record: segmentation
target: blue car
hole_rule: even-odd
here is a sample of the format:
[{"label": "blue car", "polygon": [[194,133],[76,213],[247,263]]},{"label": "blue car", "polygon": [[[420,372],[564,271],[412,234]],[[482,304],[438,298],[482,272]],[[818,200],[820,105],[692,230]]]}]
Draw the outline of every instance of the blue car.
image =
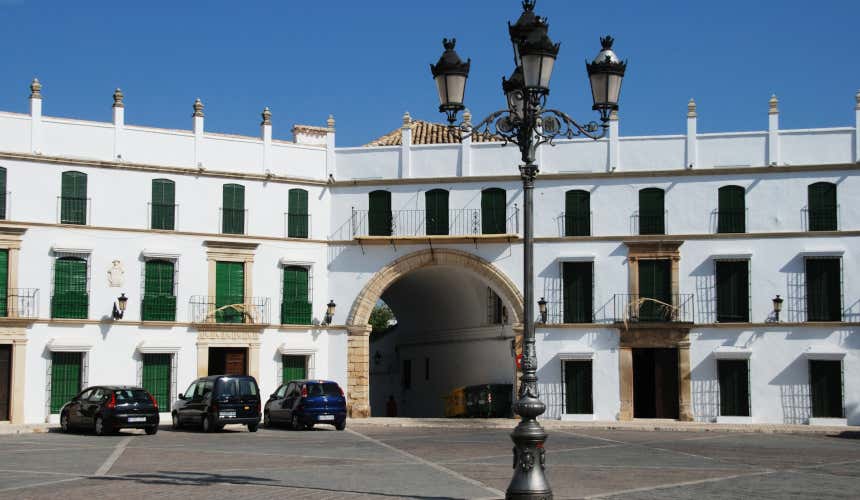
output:
[{"label": "blue car", "polygon": [[323,380],[297,380],[282,384],[270,397],[265,405],[263,419],[265,426],[269,427],[279,424],[285,424],[295,430],[311,429],[317,424],[330,424],[340,431],[344,430],[346,426],[346,401],[343,391],[336,382]]}]

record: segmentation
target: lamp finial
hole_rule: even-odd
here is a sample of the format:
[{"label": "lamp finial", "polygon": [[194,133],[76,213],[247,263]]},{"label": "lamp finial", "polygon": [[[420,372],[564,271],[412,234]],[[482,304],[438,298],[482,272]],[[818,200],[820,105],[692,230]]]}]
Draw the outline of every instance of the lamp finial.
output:
[{"label": "lamp finial", "polygon": [[196,117],[204,117],[204,115],[203,110],[204,106],[200,98],[197,98],[194,103],[193,106],[194,111],[193,116]]},{"label": "lamp finial", "polygon": [[692,97],[688,103],[688,118],[693,118],[697,117],[697,105],[694,99]]},{"label": "lamp finial", "polygon": [[772,94],[771,98],[769,100],[769,114],[778,114],[779,112],[778,105],[779,101],[776,95]]}]

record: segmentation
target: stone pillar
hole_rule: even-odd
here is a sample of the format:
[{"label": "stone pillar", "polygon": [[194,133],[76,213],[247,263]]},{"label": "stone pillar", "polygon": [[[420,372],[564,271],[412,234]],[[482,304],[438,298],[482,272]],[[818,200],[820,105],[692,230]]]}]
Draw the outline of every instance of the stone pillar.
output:
[{"label": "stone pillar", "polygon": [[31,127],[31,153],[36,154],[41,154],[42,104],[42,96],[41,92],[42,86],[38,79],[35,77],[30,86],[31,93],[29,99],[30,105]]},{"label": "stone pillar", "polygon": [[407,111],[403,116],[403,123],[401,131],[402,140],[401,143],[401,167],[400,178],[407,178],[411,177],[411,158],[412,136],[412,120],[410,115]]},{"label": "stone pillar", "polygon": [[112,107],[113,111],[114,135],[114,159],[121,160],[122,158],[122,137],[124,129],[124,102],[123,104],[124,95],[119,87],[117,88],[113,95],[114,102]]},{"label": "stone pillar", "polygon": [[355,418],[365,418],[370,416],[369,393],[369,338],[372,327],[368,326],[350,326],[348,332],[348,365],[347,400],[349,416]]},{"label": "stone pillar", "polygon": [[263,170],[266,175],[270,175],[271,171],[271,160],[272,138],[272,123],[271,118],[272,114],[269,108],[265,107],[261,114],[262,118],[261,127],[261,136],[263,143]]},{"label": "stone pillar", "polygon": [[253,342],[249,344],[248,351],[248,371],[249,375],[253,376],[256,380],[260,380],[259,374],[260,360],[260,343]]},{"label": "stone pillar", "polygon": [[638,262],[636,257],[628,257],[628,272],[629,278],[628,289],[628,293],[632,295],[638,295],[639,291],[639,277]]},{"label": "stone pillar", "polygon": [[694,100],[690,99],[688,106],[687,123],[686,146],[686,168],[691,169],[697,165],[698,156],[697,155],[697,107]]},{"label": "stone pillar", "polygon": [[[472,136],[469,135],[461,140],[460,168],[459,175],[462,176],[467,176],[471,175],[471,156]],[[470,131],[472,126],[471,119],[472,121],[472,114],[467,108],[464,112],[464,124]]]},{"label": "stone pillar", "polygon": [[208,375],[208,354],[209,344],[205,343],[197,342],[197,377],[203,377]]},{"label": "stone pillar", "polygon": [[619,350],[619,375],[620,397],[620,403],[619,420],[624,421],[632,420],[634,415],[633,408],[633,359],[632,348],[628,347],[621,347]]},{"label": "stone pillar", "polygon": [[197,98],[194,103],[193,107],[194,111],[193,116],[194,152],[194,165],[198,168],[203,168],[202,161],[202,146],[204,131],[204,114],[203,112],[204,106],[201,100]]},{"label": "stone pillar", "polygon": [[673,257],[671,259],[671,289],[673,305],[679,307],[681,303],[679,295],[680,293],[680,257]]},{"label": "stone pillar", "polygon": [[335,149],[336,145],[335,126],[335,118],[331,114],[327,120],[326,143],[326,177],[331,180],[333,180],[336,174],[336,154]]},{"label": "stone pillar", "polygon": [[610,112],[608,134],[608,171],[611,172],[615,171],[618,167],[620,163],[619,125],[619,119],[617,110]]},{"label": "stone pillar", "polygon": [[690,352],[690,340],[678,342],[679,368],[679,419],[682,421],[693,421],[693,416],[691,398],[691,375]]},{"label": "stone pillar", "polygon": [[778,104],[779,102],[775,94],[769,99],[769,117],[768,140],[768,165],[772,166],[776,166],[780,164],[779,129],[779,113]]},{"label": "stone pillar", "polygon": [[10,405],[10,424],[25,424],[25,416],[24,406],[25,398],[26,352],[27,338],[13,339],[12,352],[12,363]]}]

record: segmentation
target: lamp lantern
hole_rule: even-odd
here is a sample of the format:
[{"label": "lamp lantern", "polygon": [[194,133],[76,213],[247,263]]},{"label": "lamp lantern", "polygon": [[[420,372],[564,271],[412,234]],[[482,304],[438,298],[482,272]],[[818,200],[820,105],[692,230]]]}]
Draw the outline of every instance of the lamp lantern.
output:
[{"label": "lamp lantern", "polygon": [[330,300],[327,307],[323,323],[325,325],[330,325],[333,319],[336,309],[336,305],[334,301]]},{"label": "lamp lantern", "polygon": [[541,318],[541,323],[546,324],[547,322],[547,318],[548,314],[547,309],[547,302],[544,297],[540,297],[542,298],[538,301],[539,311]]},{"label": "lamp lantern", "polygon": [[782,305],[784,301],[780,296],[781,295],[776,295],[776,297],[772,299],[773,305],[773,309],[775,316],[775,321],[779,323],[779,316],[782,309]]},{"label": "lamp lantern", "polygon": [[591,63],[586,62],[586,67],[590,81],[593,98],[593,110],[599,111],[603,122],[607,122],[612,111],[617,111],[622,81],[626,70],[627,62],[622,62],[612,49],[614,41],[613,37],[608,36],[600,38],[602,49]]},{"label": "lamp lantern", "polygon": [[448,121],[452,124],[456,121],[456,113],[465,109],[464,102],[465,89],[470,67],[470,60],[463,62],[455,51],[456,39],[447,39],[443,40],[444,51],[436,65],[430,64],[431,72],[436,83],[440,104],[439,111],[447,114]]},{"label": "lamp lantern", "polygon": [[112,316],[114,320],[118,320],[123,318],[127,305],[128,299],[123,292],[120,296],[113,305]]}]

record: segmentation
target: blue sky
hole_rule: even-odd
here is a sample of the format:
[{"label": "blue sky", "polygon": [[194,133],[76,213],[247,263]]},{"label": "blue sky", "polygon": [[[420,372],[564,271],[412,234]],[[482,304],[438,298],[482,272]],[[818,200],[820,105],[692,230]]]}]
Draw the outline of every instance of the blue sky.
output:
[{"label": "blue sky", "polygon": [[[424,2],[387,0],[272,1],[140,2],[0,0],[0,110],[26,112],[29,80],[36,75],[43,82],[44,114],[109,121],[112,89],[121,86],[126,96],[126,123],[189,130],[193,100],[199,96],[206,105],[206,129],[211,131],[257,135],[262,107],[272,107],[275,137],[289,139],[292,123],[323,125],[329,113],[336,114],[340,146],[361,145],[397,127],[406,109],[416,118],[442,121],[428,65],[440,57],[442,37],[457,37],[460,56],[473,58],[466,102],[477,119],[504,105],[499,80],[513,69],[506,21],[515,21],[521,10],[519,0],[473,0]],[[854,94],[860,87],[857,24],[860,1],[643,1],[581,2],[569,0],[538,0],[537,11],[550,19],[551,36],[562,44],[549,103],[583,121],[593,120],[584,62],[599,50],[599,35],[613,34],[620,57],[630,59],[621,102],[621,135],[682,133],[687,101],[693,96],[699,104],[699,131],[760,130],[767,127],[767,101],[772,92],[780,97],[783,129],[853,125]]]}]

